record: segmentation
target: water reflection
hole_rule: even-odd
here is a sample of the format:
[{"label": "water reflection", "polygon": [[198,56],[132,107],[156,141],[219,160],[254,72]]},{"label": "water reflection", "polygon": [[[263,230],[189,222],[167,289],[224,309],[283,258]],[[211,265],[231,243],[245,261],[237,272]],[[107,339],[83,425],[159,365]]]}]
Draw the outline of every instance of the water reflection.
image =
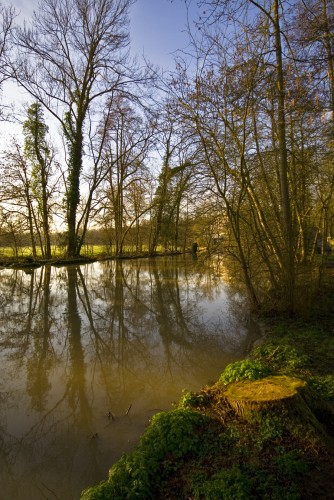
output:
[{"label": "water reflection", "polygon": [[198,260],[168,259],[116,261],[64,268],[46,267],[27,273],[20,270],[1,270],[0,275],[0,340],[1,348],[0,417],[0,476],[1,498],[26,499],[58,498],[62,500],[78,498],[82,489],[105,478],[109,467],[122,453],[131,449],[155,411],[171,408],[171,402],[179,399],[182,389],[196,389],[209,381],[217,378],[227,363],[242,356],[250,342],[247,310],[240,295],[222,283],[217,273],[209,272]]}]

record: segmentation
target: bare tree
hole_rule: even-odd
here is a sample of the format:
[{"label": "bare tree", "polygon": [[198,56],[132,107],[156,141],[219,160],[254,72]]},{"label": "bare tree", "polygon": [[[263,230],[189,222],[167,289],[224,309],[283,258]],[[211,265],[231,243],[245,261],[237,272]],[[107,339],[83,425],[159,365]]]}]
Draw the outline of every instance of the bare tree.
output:
[{"label": "bare tree", "polygon": [[77,238],[77,211],[80,199],[80,184],[84,163],[85,147],[94,122],[98,122],[97,115],[103,108],[105,101],[118,93],[125,93],[129,91],[129,85],[139,80],[125,50],[129,43],[128,20],[129,9],[134,0],[43,0],[34,14],[31,27],[17,28],[15,38],[18,51],[15,62],[12,66],[12,76],[23,87],[54,116],[61,126],[67,146],[67,156],[68,172],[66,182],[66,215],[68,230],[68,243],[67,252],[69,256],[77,256],[80,250]]},{"label": "bare tree", "polygon": [[[286,108],[286,74],[284,66],[286,61],[284,50],[289,51],[289,47],[282,29],[284,14],[284,4],[278,0],[242,0],[235,2],[228,0],[202,0],[201,4],[207,6],[201,31],[204,35],[199,42],[194,38],[197,57],[197,73],[193,86],[192,95],[196,106],[192,106],[189,97],[185,107],[192,115],[194,124],[202,142],[206,163],[209,167],[216,187],[224,200],[239,250],[246,281],[253,287],[249,261],[247,255],[250,250],[250,240],[242,241],[246,220],[252,229],[253,245],[261,252],[264,267],[272,255],[277,271],[268,266],[276,287],[278,281],[287,309],[292,311],[294,306],[295,264],[295,230],[289,176],[289,161],[287,141]],[[269,172],[273,164],[277,182],[275,196],[270,195],[272,211],[270,217],[260,186],[264,186],[256,176],[256,172]],[[270,130],[270,135],[259,141],[259,128]],[[272,175],[263,178],[267,184]],[[185,79],[183,86],[184,91],[188,84]],[[275,274],[279,275],[279,281],[275,279]]]},{"label": "bare tree", "polygon": [[[20,219],[20,225],[22,232],[28,231],[29,234],[33,257],[36,258],[36,232],[40,231],[37,223],[36,206],[33,195],[31,170],[20,145],[13,140],[12,150],[5,152],[2,157],[0,167],[2,182],[0,189],[0,197],[3,209],[3,215],[7,222],[11,221],[12,223]],[[23,226],[22,221],[26,224]]]},{"label": "bare tree", "polygon": [[[140,195],[143,185],[147,185],[148,173],[145,161],[149,151],[153,134],[153,129],[151,123],[138,113],[127,99],[120,98],[111,103],[109,116],[103,131],[106,135],[105,147],[103,153],[103,162],[106,174],[105,181],[100,193],[102,204],[102,210],[104,219],[108,217],[115,234],[116,255],[122,254],[124,239],[130,229],[148,209],[148,204],[144,196]],[[140,199],[141,206],[137,206]]]},{"label": "bare tree", "polygon": [[[11,46],[10,41],[11,34],[13,29],[13,24],[15,17],[15,11],[13,7],[5,7],[0,4],[0,92],[2,89],[2,87],[5,80],[8,79],[7,62],[9,55]],[[6,119],[5,112],[5,107],[1,105],[0,110],[0,120]]]}]

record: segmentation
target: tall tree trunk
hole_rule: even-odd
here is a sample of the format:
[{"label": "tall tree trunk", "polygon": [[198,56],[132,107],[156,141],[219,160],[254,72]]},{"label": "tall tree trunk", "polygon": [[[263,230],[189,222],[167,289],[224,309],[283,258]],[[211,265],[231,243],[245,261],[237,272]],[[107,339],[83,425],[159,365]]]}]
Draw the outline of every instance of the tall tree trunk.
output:
[{"label": "tall tree trunk", "polygon": [[324,33],[324,42],[327,55],[328,69],[328,74],[330,89],[330,102],[332,114],[332,123],[334,127],[334,56],[331,42],[333,34],[332,34],[328,17],[328,0],[322,0],[323,13]]},{"label": "tall tree trunk", "polygon": [[279,5],[279,0],[274,0],[273,8],[274,12],[275,49],[276,57],[277,85],[278,121],[277,125],[279,148],[280,180],[280,189],[281,193],[283,232],[285,240],[283,247],[284,277],[284,286],[286,294],[287,307],[290,312],[293,312],[294,306],[295,267],[294,256],[294,235],[291,210],[288,176],[288,160],[286,138],[285,103],[285,90],[284,75],[282,57],[282,50],[280,24]]},{"label": "tall tree trunk", "polygon": [[50,233],[49,218],[49,214],[47,196],[47,183],[44,175],[42,173],[42,216],[43,222],[44,244],[44,252],[47,259],[51,259],[51,246]]},{"label": "tall tree trunk", "polygon": [[33,258],[36,259],[37,255],[36,248],[36,244],[34,230],[34,219],[33,208],[31,203],[30,194],[28,190],[26,192],[26,196],[28,212],[28,219],[29,231],[31,243]]}]

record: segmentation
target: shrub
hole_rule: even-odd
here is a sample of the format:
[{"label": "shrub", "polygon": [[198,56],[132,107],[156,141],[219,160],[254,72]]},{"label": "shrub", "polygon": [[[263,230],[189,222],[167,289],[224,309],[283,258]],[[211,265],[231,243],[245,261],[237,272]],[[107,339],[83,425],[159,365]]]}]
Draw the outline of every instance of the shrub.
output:
[{"label": "shrub", "polygon": [[257,360],[250,360],[248,359],[240,361],[227,365],[219,380],[226,384],[243,380],[247,379],[251,380],[255,380],[263,378],[271,374],[272,372],[266,365],[261,362]]},{"label": "shrub", "polygon": [[193,484],[193,493],[196,500],[204,498],[207,500],[218,500],[222,499],[227,500],[247,500],[252,497],[252,484],[250,479],[236,465],[235,467],[221,471],[213,476],[210,480],[202,481],[198,481],[198,483]]},{"label": "shrub", "polygon": [[206,400],[205,395],[201,394],[197,394],[192,392],[186,392],[182,397],[180,401],[179,406],[185,408],[197,408],[205,405],[206,404]]}]

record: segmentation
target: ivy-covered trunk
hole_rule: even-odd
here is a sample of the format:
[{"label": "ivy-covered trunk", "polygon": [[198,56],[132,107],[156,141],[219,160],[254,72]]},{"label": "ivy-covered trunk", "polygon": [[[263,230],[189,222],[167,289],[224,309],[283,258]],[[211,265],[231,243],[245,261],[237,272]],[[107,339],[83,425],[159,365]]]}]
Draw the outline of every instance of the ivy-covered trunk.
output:
[{"label": "ivy-covered trunk", "polygon": [[80,176],[82,168],[82,159],[83,137],[82,129],[83,127],[83,119],[79,119],[75,125],[75,131],[69,119],[69,129],[66,133],[69,143],[69,171],[67,181],[67,192],[66,196],[67,212],[68,237],[67,250],[67,256],[74,258],[79,256],[80,252],[79,239],[77,233],[76,221],[77,217],[77,210],[80,199]]},{"label": "ivy-covered trunk", "polygon": [[[51,258],[50,226],[49,221],[49,205],[50,189],[49,182],[51,174],[52,158],[51,149],[47,139],[48,128],[44,121],[43,110],[40,103],[35,102],[27,109],[27,119],[24,123],[23,128],[25,139],[24,156],[31,170],[31,189],[34,199],[37,203],[36,213],[33,213],[35,229],[38,235],[43,258]],[[42,227],[42,232],[40,229],[40,224]]]}]

